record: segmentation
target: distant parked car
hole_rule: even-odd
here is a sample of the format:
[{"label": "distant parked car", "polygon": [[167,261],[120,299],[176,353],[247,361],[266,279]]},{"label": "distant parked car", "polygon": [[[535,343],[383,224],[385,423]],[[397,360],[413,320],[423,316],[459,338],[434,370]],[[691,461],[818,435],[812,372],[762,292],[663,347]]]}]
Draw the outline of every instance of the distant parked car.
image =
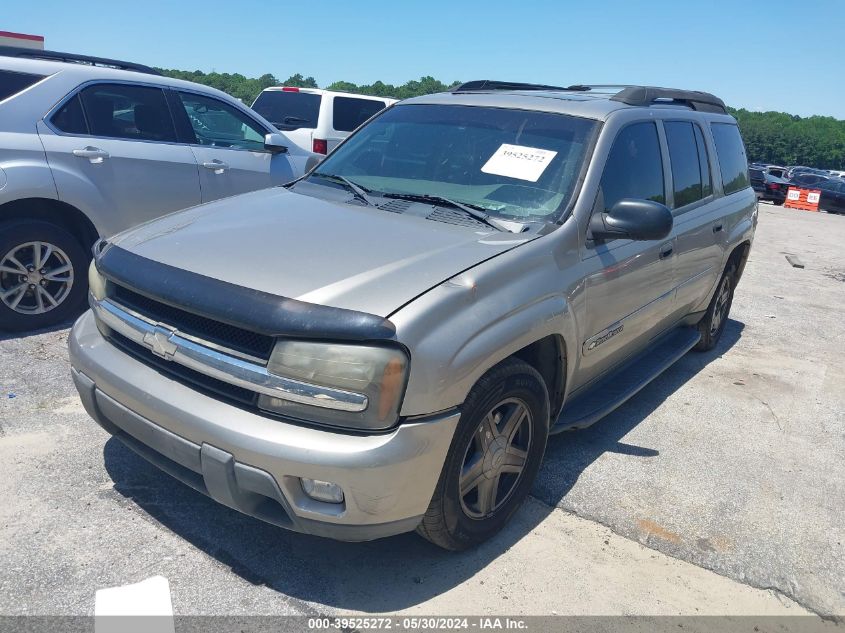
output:
[{"label": "distant parked car", "polygon": [[819,209],[831,214],[845,214],[845,180],[838,178],[833,178],[820,182],[817,186],[821,193],[819,203]]},{"label": "distant parked car", "polygon": [[301,148],[324,155],[331,151],[356,128],[371,117],[396,101],[390,98],[368,96],[317,89],[281,86],[268,88],[261,92],[251,107],[283,132]]},{"label": "distant parked car", "polygon": [[790,178],[789,182],[798,187],[815,187],[821,183],[830,180],[830,176],[807,172],[800,172]]},{"label": "distant parked car", "polygon": [[793,166],[788,168],[784,177],[791,180],[800,174],[812,174],[825,177],[830,177],[829,171],[803,166]]},{"label": "distant parked car", "polygon": [[753,167],[749,169],[749,175],[752,187],[757,195],[758,200],[769,201],[773,202],[778,205],[784,204],[790,184],[789,181],[770,174],[764,169]]},{"label": "distant parked car", "polygon": [[151,68],[127,62],[40,50],[0,47],[0,330],[27,330],[57,324],[74,314],[86,302],[89,252],[95,240],[168,213],[219,198],[288,182],[302,175],[312,154],[301,149],[254,112],[223,92],[189,82],[166,78]]}]

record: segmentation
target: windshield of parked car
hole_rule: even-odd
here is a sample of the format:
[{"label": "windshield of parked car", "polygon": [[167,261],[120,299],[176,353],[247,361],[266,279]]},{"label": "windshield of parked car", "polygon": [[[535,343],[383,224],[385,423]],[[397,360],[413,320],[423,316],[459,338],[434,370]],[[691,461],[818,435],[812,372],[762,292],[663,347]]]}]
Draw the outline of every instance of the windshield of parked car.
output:
[{"label": "windshield of parked car", "polygon": [[387,193],[437,196],[480,208],[488,214],[518,220],[542,219],[551,220],[564,210],[572,197],[588,150],[597,129],[597,121],[560,114],[475,106],[408,104],[391,108],[365,126],[321,163],[317,172],[342,176],[376,195]]}]

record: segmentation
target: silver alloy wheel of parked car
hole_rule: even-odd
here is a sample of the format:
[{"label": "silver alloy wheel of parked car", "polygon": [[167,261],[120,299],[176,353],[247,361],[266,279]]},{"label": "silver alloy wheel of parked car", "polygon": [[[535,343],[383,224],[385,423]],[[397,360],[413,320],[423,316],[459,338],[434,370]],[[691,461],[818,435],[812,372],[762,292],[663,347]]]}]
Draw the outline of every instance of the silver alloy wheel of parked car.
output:
[{"label": "silver alloy wheel of parked car", "polygon": [[711,336],[716,336],[723,322],[727,317],[727,313],[729,308],[731,293],[731,280],[730,276],[724,276],[722,280],[719,288],[710,328],[710,332]]},{"label": "silver alloy wheel of parked car", "polygon": [[507,502],[518,483],[526,464],[532,440],[532,420],[528,406],[521,399],[509,398],[495,405],[483,419],[466,450],[459,484],[462,509],[467,516],[474,519],[485,519]]},{"label": "silver alloy wheel of parked car", "polygon": [[70,259],[64,251],[56,246],[46,242],[35,241],[19,244],[6,253],[0,261],[0,298],[6,306],[17,313],[30,315],[46,313],[58,307],[69,296],[74,280],[74,270]]}]

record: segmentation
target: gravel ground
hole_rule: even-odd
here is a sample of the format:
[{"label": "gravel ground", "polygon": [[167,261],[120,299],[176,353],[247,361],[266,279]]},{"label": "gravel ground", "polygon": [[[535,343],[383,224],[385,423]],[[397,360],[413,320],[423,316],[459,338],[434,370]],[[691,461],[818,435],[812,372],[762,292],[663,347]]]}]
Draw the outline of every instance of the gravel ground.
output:
[{"label": "gravel ground", "polygon": [[[446,554],[410,534],[367,544],[343,544],[280,531],[214,503],[157,471],[95,425],[82,410],[67,372],[66,329],[0,340],[0,545],[0,614],[90,614],[95,589],[132,583],[159,574],[170,579],[175,612],[181,614],[309,614],[355,611],[558,613],[705,613],[802,614],[805,608],[824,614],[845,614],[843,506],[845,502],[843,333],[838,313],[845,304],[845,218],[762,206],[759,230],[722,345],[712,353],[688,355],[624,407],[590,429],[553,438],[531,502],[498,539],[469,554]],[[798,254],[806,268],[791,268],[783,254]]]}]

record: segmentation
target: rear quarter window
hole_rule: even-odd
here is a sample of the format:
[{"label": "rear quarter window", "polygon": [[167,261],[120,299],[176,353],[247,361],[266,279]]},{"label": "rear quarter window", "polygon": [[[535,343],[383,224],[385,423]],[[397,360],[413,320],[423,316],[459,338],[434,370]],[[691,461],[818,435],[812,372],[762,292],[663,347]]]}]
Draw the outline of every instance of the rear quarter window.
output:
[{"label": "rear quarter window", "polygon": [[313,129],[317,127],[322,96],[318,94],[277,90],[266,90],[261,93],[253,104],[252,109],[271,123],[277,128],[284,131],[292,131],[298,129]]},{"label": "rear quarter window", "polygon": [[726,195],[739,191],[750,185],[745,148],[737,125],[725,123],[712,123],[711,126],[723,184],[723,190]]},{"label": "rear quarter window", "polygon": [[333,104],[333,126],[335,130],[342,131],[351,132],[368,119],[375,114],[385,108],[385,102],[374,100],[369,100],[347,97],[334,97]]},{"label": "rear quarter window", "polygon": [[12,71],[0,70],[0,102],[15,95],[41,80],[46,76]]}]

